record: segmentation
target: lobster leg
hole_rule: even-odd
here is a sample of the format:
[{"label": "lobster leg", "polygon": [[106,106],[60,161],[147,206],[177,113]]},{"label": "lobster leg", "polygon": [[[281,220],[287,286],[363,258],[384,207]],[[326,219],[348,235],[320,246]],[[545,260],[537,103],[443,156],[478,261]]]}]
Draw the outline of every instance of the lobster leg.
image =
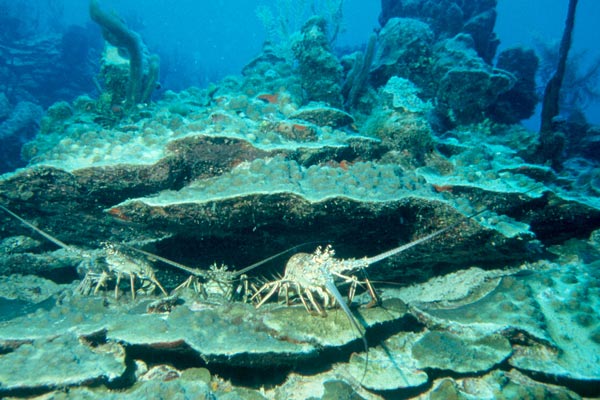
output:
[{"label": "lobster leg", "polygon": [[135,278],[134,274],[129,274],[131,291],[132,300],[135,300]]},{"label": "lobster leg", "polygon": [[259,303],[255,307],[258,308],[264,304],[281,286],[281,282],[280,281],[276,281],[274,282],[268,283],[264,285],[261,288],[257,293],[252,296],[252,300],[253,299],[258,296],[264,291],[268,290],[269,287],[272,287],[265,296],[265,297],[261,299]]}]

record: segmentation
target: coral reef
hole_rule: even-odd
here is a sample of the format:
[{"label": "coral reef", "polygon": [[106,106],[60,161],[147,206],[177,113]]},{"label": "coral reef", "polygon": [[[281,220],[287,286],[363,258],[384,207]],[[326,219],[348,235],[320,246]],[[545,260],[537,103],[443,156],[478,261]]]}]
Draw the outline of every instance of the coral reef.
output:
[{"label": "coral reef", "polygon": [[20,101],[13,107],[11,107],[7,98],[3,93],[0,93],[0,173],[10,171],[25,165],[20,156],[20,152],[22,144],[30,140],[35,134],[38,129],[43,113],[42,107],[28,101]]},{"label": "coral reef", "polygon": [[496,67],[491,67],[499,41],[494,33],[496,1],[477,2],[473,1],[458,2],[447,0],[436,2],[425,0],[409,1],[391,0],[382,2],[380,21],[382,28],[379,34],[377,52],[371,70],[370,78],[375,87],[385,85],[393,75],[408,79],[418,86],[424,99],[431,99],[436,106],[437,117],[444,130],[451,126],[480,122],[488,118],[504,123],[514,123],[530,117],[538,101],[535,91],[535,75],[538,61],[534,54],[522,49],[514,49],[502,54]]},{"label": "coral reef", "polygon": [[492,106],[490,114],[494,120],[505,123],[517,123],[522,120],[529,118],[534,114],[536,106],[539,100],[536,91],[536,75],[538,68],[538,58],[532,49],[512,48],[501,52],[498,56],[496,67],[509,72],[515,76],[516,80],[514,86],[506,92],[499,94],[497,100]]},{"label": "coral reef", "polygon": [[0,50],[0,92],[4,92],[12,103],[28,101],[47,107],[56,101],[76,96],[93,90],[92,79],[96,71],[96,66],[92,61],[92,56],[100,47],[94,31],[88,27],[74,26],[64,27],[64,8],[57,3],[52,2],[42,5],[19,2],[2,1],[0,5],[0,24],[3,28],[0,34],[1,43]]},{"label": "coral reef", "polygon": [[497,100],[499,95],[511,89],[515,83],[515,77],[508,72],[490,67],[476,54],[471,36],[462,34],[436,43],[435,53],[432,70],[434,79],[438,82],[436,97],[439,102],[438,109],[455,123],[464,124],[485,120],[485,113]]},{"label": "coral reef", "polygon": [[304,104],[313,101],[324,102],[334,107],[341,107],[343,102],[341,92],[342,69],[337,59],[331,52],[327,32],[326,20],[318,15],[309,19],[302,28],[302,35],[293,45],[292,49],[299,65],[298,70],[304,92]]},{"label": "coral reef", "polygon": [[24,101],[16,104],[13,109],[9,111],[9,115],[4,118],[0,124],[0,140],[4,141],[8,145],[9,140],[24,142],[28,141],[35,133],[43,112],[41,107],[30,102]]},{"label": "coral reef", "polygon": [[419,96],[420,90],[413,84],[409,80],[394,76],[388,82],[380,91],[379,102],[374,108],[371,115],[365,122],[364,133],[380,138],[383,144],[398,152],[396,156],[399,164],[413,167],[424,165],[426,156],[433,151],[433,142],[432,129],[428,121],[429,115],[433,108],[429,102],[424,102]]},{"label": "coral reef", "polygon": [[456,380],[443,378],[435,381],[432,388],[428,392],[416,398],[421,399],[471,398],[472,397],[489,399],[498,398],[525,398],[540,399],[551,398],[578,399],[582,398],[574,392],[556,385],[539,383],[529,378],[515,369],[508,371],[495,371],[481,378],[460,378]]},{"label": "coral reef", "polygon": [[494,57],[499,41],[493,31],[496,18],[496,0],[470,0],[462,1],[444,0],[440,1],[430,0],[382,0],[382,9],[379,19],[381,26],[385,26],[391,18],[396,17],[413,18],[424,22],[431,27],[438,40],[449,38],[461,33],[469,34],[473,38],[475,51],[485,62],[490,63]]},{"label": "coral reef", "polygon": [[355,108],[361,93],[367,90],[367,83],[371,67],[374,59],[376,47],[377,36],[375,33],[370,35],[364,54],[361,52],[355,53],[351,68],[347,71],[344,83],[342,87],[342,94],[345,100],[345,108]]},{"label": "coral reef", "polygon": [[[84,383],[91,384],[113,380],[125,373],[125,351],[120,345],[113,343],[95,347],[87,346],[76,337],[71,335],[65,335],[57,338],[47,338],[31,343],[23,344],[0,359],[0,391],[22,390],[40,387],[53,388],[78,385]],[[41,347],[44,351],[38,351]]]},{"label": "coral reef", "polygon": [[[131,108],[138,104],[147,102],[157,83],[159,63],[157,55],[147,55],[147,50],[138,34],[132,31],[116,16],[102,10],[97,0],[90,0],[89,10],[91,19],[101,27],[106,41],[119,49],[123,49],[127,55],[127,64],[128,70],[127,85],[123,85],[122,78],[119,78],[119,67],[111,64],[123,64],[117,60],[117,54],[107,55],[103,58],[103,73],[106,84],[106,92],[111,98],[109,103],[113,106],[125,103],[126,108]],[[127,87],[126,94],[120,93],[121,87]],[[107,52],[111,52],[111,48],[107,48]]]},{"label": "coral reef", "polygon": [[21,146],[32,138],[37,130],[44,109],[60,99],[69,99],[93,90],[92,79],[96,71],[90,56],[99,48],[90,29],[79,27],[73,27],[63,30],[61,26],[62,8],[51,2],[43,6],[44,12],[36,5],[25,3],[4,1],[0,6],[0,25],[2,26],[0,52],[0,174],[25,166],[24,160],[20,158]]},{"label": "coral reef", "polygon": [[428,25],[418,20],[403,18],[394,18],[389,20],[379,33],[377,50],[371,71],[371,79],[377,87],[383,85],[393,76],[398,76],[412,81],[429,94],[434,95],[429,87],[430,83],[431,62],[432,50],[434,36]]},{"label": "coral reef", "polygon": [[323,19],[325,24],[328,26],[327,39],[330,45],[334,44],[338,35],[343,29],[343,18],[344,0],[326,0],[318,2],[302,1],[277,0],[268,5],[261,5],[256,8],[256,14],[264,26],[267,36],[266,40],[273,48],[276,53],[288,61],[293,60],[293,54],[294,38],[301,29],[307,19],[314,16],[318,16]]},{"label": "coral reef", "polygon": [[[363,51],[336,58],[322,17],[311,17],[293,43],[297,64],[267,43],[242,72],[207,87],[165,92],[161,98],[143,105],[152,91],[157,59],[145,53],[138,36],[91,1],[92,11],[113,38],[103,54],[104,90],[95,98],[87,95],[49,106],[36,135],[22,147],[28,166],[0,177],[0,397],[103,398],[131,397],[263,399],[346,398],[565,398],[598,397],[600,376],[596,355],[599,341],[600,175],[593,150],[600,147],[598,129],[575,117],[554,123],[572,136],[562,170],[524,160],[539,136],[513,123],[527,116],[536,102],[531,85],[537,59],[528,51],[513,48],[501,54],[496,69],[489,62],[496,49],[493,31],[495,1],[384,1],[385,26]],[[17,114],[9,94],[0,97],[0,124],[8,123]],[[294,275],[286,268],[293,260]]]},{"label": "coral reef", "polygon": [[[259,93],[269,94],[274,97],[282,87],[286,87],[286,91],[292,95],[298,103],[301,101],[302,90],[297,78],[293,73],[291,64],[283,57],[279,56],[271,43],[266,42],[263,47],[262,52],[242,68],[242,73],[245,78],[243,85],[244,92],[250,95],[255,95]],[[266,98],[267,101],[274,101],[274,98]],[[294,89],[295,85],[299,88]]]},{"label": "coral reef", "polygon": [[[383,339],[371,349],[365,375],[365,353],[356,353],[356,336],[347,321],[335,312],[321,318],[314,318],[301,308],[271,305],[257,310],[244,304],[204,305],[190,292],[183,293],[178,304],[169,314],[155,314],[145,310],[152,299],[140,300],[142,304],[70,295],[67,287],[53,290],[37,301],[39,305],[0,323],[0,365],[20,365],[24,372],[16,374],[14,368],[3,367],[0,393],[10,396],[19,393],[49,392],[58,387],[69,387],[72,397],[86,392],[90,398],[107,397],[109,387],[133,395],[146,391],[224,394],[231,391],[259,398],[304,398],[302,393],[324,393],[336,398],[345,393],[376,399],[405,395],[421,388],[430,393],[468,392],[507,397],[515,393],[536,393],[533,398],[544,398],[550,393],[579,398],[574,392],[566,388],[537,381],[526,375],[530,370],[553,378],[581,382],[570,386],[584,395],[593,395],[599,372],[592,352],[585,350],[598,343],[597,324],[593,310],[598,300],[596,265],[571,260],[591,251],[591,242],[572,241],[568,246],[552,249],[562,256],[555,262],[542,261],[502,270],[467,269],[404,288],[381,288],[382,305],[378,307],[355,311],[372,337],[382,335]],[[277,364],[281,382],[263,393],[234,386],[226,380],[229,372],[238,368],[251,368],[253,375],[267,370]],[[322,362],[327,358],[332,365],[328,370],[317,374],[287,373],[295,365]],[[45,285],[38,277],[20,286],[22,301],[33,301],[26,286]],[[178,366],[181,359],[199,359],[193,368]],[[132,369],[126,373],[124,359],[126,352],[133,357]],[[589,304],[576,301],[584,293],[590,293]],[[173,366],[154,361],[155,356],[159,360],[172,360]],[[347,354],[340,361],[331,350]],[[496,368],[505,362],[515,369]],[[444,376],[444,371],[451,371],[455,377]],[[209,331],[202,328],[208,324],[213,328]]]}]

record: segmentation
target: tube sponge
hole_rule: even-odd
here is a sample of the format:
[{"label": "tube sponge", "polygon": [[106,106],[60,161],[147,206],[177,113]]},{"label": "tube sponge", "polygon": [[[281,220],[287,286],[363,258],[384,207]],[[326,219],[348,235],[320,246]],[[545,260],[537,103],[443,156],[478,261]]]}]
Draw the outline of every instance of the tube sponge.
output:
[{"label": "tube sponge", "polygon": [[138,34],[130,30],[116,15],[108,14],[101,9],[97,0],[91,0],[89,9],[91,19],[99,25],[102,29],[103,35],[106,40],[113,45],[120,48],[124,48],[129,54],[130,71],[129,84],[127,95],[127,106],[132,107],[142,100],[143,72],[143,62],[142,45],[141,40]]},{"label": "tube sponge", "polygon": [[143,92],[142,92],[140,100],[144,103],[149,102],[153,91],[156,87],[158,82],[160,66],[160,60],[158,55],[154,54],[149,57],[148,62],[148,69],[147,78],[146,78]]}]

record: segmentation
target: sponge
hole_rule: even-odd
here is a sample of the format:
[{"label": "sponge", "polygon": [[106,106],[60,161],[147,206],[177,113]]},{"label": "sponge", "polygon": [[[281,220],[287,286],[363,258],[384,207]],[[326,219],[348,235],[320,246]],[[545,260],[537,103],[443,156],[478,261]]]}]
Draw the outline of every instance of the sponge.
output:
[{"label": "sponge", "polygon": [[143,64],[142,45],[141,40],[138,34],[130,30],[116,15],[108,14],[101,9],[97,0],[90,0],[90,16],[102,29],[104,38],[110,43],[115,46],[126,50],[129,54],[130,72],[129,83],[126,103],[127,107],[132,107],[137,104],[142,100],[143,70]]}]

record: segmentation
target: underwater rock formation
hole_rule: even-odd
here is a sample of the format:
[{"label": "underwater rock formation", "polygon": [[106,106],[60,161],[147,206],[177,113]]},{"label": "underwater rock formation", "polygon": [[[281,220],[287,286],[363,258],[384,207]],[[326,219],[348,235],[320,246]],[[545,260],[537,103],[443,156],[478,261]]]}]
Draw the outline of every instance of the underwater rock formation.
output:
[{"label": "underwater rock formation", "polygon": [[[483,130],[457,131],[445,141],[435,140],[426,124],[422,142],[406,137],[375,139],[328,126],[311,125],[314,136],[292,136],[280,126],[303,126],[282,116],[280,122],[255,121],[247,115],[263,115],[250,110],[272,110],[273,104],[249,98],[240,114],[228,113],[231,101],[206,107],[193,104],[199,93],[183,93],[159,104],[152,114],[135,124],[123,124],[112,130],[90,131],[90,112],[75,107],[62,132],[43,134],[27,145],[39,166],[5,178],[0,185],[5,204],[27,217],[50,206],[54,212],[36,221],[71,244],[80,246],[99,245],[104,241],[140,243],[159,240],[166,246],[179,246],[165,237],[175,235],[198,245],[208,264],[221,255],[219,249],[240,246],[248,250],[230,253],[227,264],[245,265],[249,259],[274,254],[284,247],[315,240],[340,243],[340,253],[357,257],[376,254],[470,215],[480,205],[493,208],[485,218],[464,222],[470,227],[463,230],[464,243],[457,247],[450,238],[426,245],[381,265],[381,275],[403,276],[401,265],[450,265],[468,260],[506,261],[529,256],[527,241],[534,233],[543,238],[556,236],[556,232],[586,234],[597,224],[598,215],[592,200],[563,195],[558,191],[543,197],[518,194],[535,187],[535,175],[548,173],[524,165],[508,147],[499,152],[497,146],[481,147],[486,137],[498,138]],[[393,109],[398,118],[422,118],[430,106],[420,100],[407,80],[395,79],[381,91],[382,107]],[[190,107],[186,117],[169,112],[175,101]],[[527,213],[511,212],[510,217],[500,216],[516,204],[533,208]],[[20,254],[7,257],[12,272],[24,272],[12,269],[27,256]],[[418,209],[422,219],[420,226],[392,223],[396,221],[414,221]],[[584,217],[586,224],[565,224],[561,219],[577,221]],[[434,142],[448,159],[430,150]],[[419,156],[421,169],[415,169],[414,155]],[[126,223],[115,230],[113,218]],[[64,263],[53,262],[57,269],[64,268]],[[506,145],[513,139],[505,132]],[[477,251],[470,250],[478,240]],[[313,110],[308,115],[322,115]],[[430,274],[421,268],[424,277]]]},{"label": "underwater rock formation", "polygon": [[382,86],[394,75],[408,79],[419,87],[423,98],[432,100],[445,128],[449,126],[480,122],[490,117],[504,123],[514,123],[531,116],[538,100],[535,94],[535,74],[537,67],[537,59],[534,54],[515,49],[503,54],[495,69],[491,65],[499,42],[494,32],[496,0],[482,2],[472,1],[463,2],[419,0],[415,1],[383,0],[380,18],[382,28],[379,34],[377,51],[370,76],[371,82],[375,87]]},{"label": "underwater rock formation", "polygon": [[423,21],[432,29],[436,36],[436,40],[451,38],[460,33],[465,33],[471,36],[477,53],[486,63],[490,64],[495,55],[499,41],[494,32],[496,17],[496,0],[470,0],[464,1],[442,0],[381,0],[382,9],[379,20],[381,26],[385,26],[392,17],[412,18]]},{"label": "underwater rock formation", "polygon": [[9,101],[5,93],[1,92],[0,93],[0,121],[4,121],[7,117],[8,118],[11,112],[11,109]]},{"label": "underwater rock formation", "polygon": [[16,104],[12,110],[8,111],[5,106],[5,114],[9,111],[5,118],[0,119],[0,140],[7,143],[4,145],[9,145],[8,141],[25,142],[32,138],[36,131],[43,112],[41,107],[31,102],[23,101]]},{"label": "underwater rock formation", "polygon": [[[125,351],[118,343],[112,343],[94,347],[85,344],[75,336],[65,335],[57,338],[47,338],[31,343],[25,343],[4,356],[0,360],[0,392],[20,391],[44,387],[50,389],[87,384],[96,384],[116,379],[125,372]],[[36,347],[45,349],[37,352]],[[32,352],[37,357],[31,357]]]},{"label": "underwater rock formation", "polygon": [[[361,68],[342,91],[341,65],[329,50],[320,18],[309,20],[297,44],[298,70],[268,46],[237,75],[204,88],[164,93],[161,99],[114,118],[110,96],[82,97],[50,106],[34,139],[23,147],[28,167],[0,176],[0,396],[75,398],[157,397],[290,399],[297,398],[497,398],[597,397],[600,372],[594,359],[600,336],[597,316],[600,249],[600,174],[593,161],[574,157],[561,172],[522,159],[538,136],[516,125],[498,124],[488,118],[506,90],[530,89],[531,70],[508,67],[513,59],[535,60],[527,53],[507,53],[501,66],[512,72],[492,68],[477,52],[471,27],[488,24],[491,2],[464,2],[460,8],[471,21],[452,28],[432,19],[391,18],[372,49],[365,51]],[[567,130],[578,133],[577,147],[597,140],[597,129],[573,120]],[[129,78],[129,61],[120,57],[119,74],[110,75],[124,84]],[[357,54],[344,61],[346,77],[361,62]],[[363,79],[372,50],[374,59],[368,82]],[[342,104],[342,92],[347,101],[357,87],[353,106]],[[5,102],[0,98],[0,115],[11,116]],[[459,29],[457,35],[442,37],[443,30]],[[324,74],[308,73],[309,64]],[[113,46],[106,54],[120,56]],[[453,124],[437,123],[440,116]]]},{"label": "underwater rock formation", "polygon": [[467,398],[471,397],[492,399],[497,398],[529,398],[536,399],[559,398],[576,400],[582,398],[576,393],[563,387],[549,383],[541,383],[532,379],[521,373],[516,368],[509,371],[493,371],[481,378],[462,378],[452,379],[444,378],[436,380],[430,390],[417,398],[420,399],[428,399]]},{"label": "underwater rock formation", "polygon": [[293,44],[292,49],[299,65],[298,70],[304,92],[304,104],[312,101],[323,102],[339,109],[343,105],[341,90],[342,68],[337,59],[331,52],[327,32],[326,19],[317,16],[309,19],[302,28],[302,36]]},{"label": "underwater rock formation", "polygon": [[[257,310],[247,304],[228,304],[205,308],[192,297],[183,296],[186,305],[177,306],[167,315],[145,312],[143,305],[106,304],[102,298],[95,299],[76,296],[72,297],[63,292],[61,302],[49,310],[38,307],[34,318],[22,316],[0,323],[0,348],[8,349],[8,354],[0,356],[0,374],[6,374],[0,382],[0,393],[44,387],[77,386],[88,380],[90,385],[97,381],[111,382],[125,373],[123,345],[137,347],[140,355],[162,349],[192,357],[200,357],[204,362],[224,365],[230,368],[241,367],[268,368],[276,365],[284,369],[295,363],[317,358],[328,349],[342,348],[355,341],[356,335],[347,320],[341,320],[334,314],[316,319],[301,308],[279,307],[267,307]],[[380,329],[393,323],[401,327],[407,311],[404,304],[397,302],[386,302],[386,308],[365,309],[360,312],[366,328]],[[41,369],[45,362],[47,374],[35,374],[24,371],[14,375],[6,363],[15,363],[32,370]],[[39,355],[44,355],[33,362],[20,362],[33,353]],[[66,348],[70,351],[56,357],[61,348]],[[50,324],[59,314],[61,320]],[[33,327],[46,324],[45,328],[37,329]],[[201,328],[211,325],[210,331]]]},{"label": "underwater rock formation", "polygon": [[22,145],[33,138],[39,127],[39,124],[43,114],[42,108],[38,105],[28,101],[20,101],[13,107],[11,107],[6,96],[0,92],[0,173],[11,171],[17,168],[26,165],[20,156]]},{"label": "underwater rock formation", "polygon": [[[299,78],[293,72],[292,66],[284,57],[278,56],[273,46],[267,41],[263,46],[261,53],[242,68],[242,74],[244,78],[241,88],[241,90],[249,95],[258,95],[261,100],[270,103],[276,103],[282,100],[286,95],[289,96],[289,103],[295,103],[298,105],[302,103],[302,89]],[[281,93],[282,99],[278,99],[282,88],[285,88],[285,93]]]},{"label": "underwater rock formation", "polygon": [[436,97],[439,103],[438,110],[448,117],[454,123],[463,124],[475,122],[485,119],[485,113],[497,100],[499,95],[511,89],[515,83],[515,77],[508,72],[490,67],[476,54],[471,36],[463,34],[437,43],[434,50],[434,58],[432,72],[435,81],[440,83],[437,87]]},{"label": "underwater rock formation", "polygon": [[415,167],[424,165],[426,157],[433,152],[434,144],[431,127],[428,121],[430,112],[434,109],[430,102],[425,102],[419,97],[420,91],[416,86],[406,79],[394,76],[388,82],[380,91],[379,101],[365,122],[364,133],[381,138],[382,144],[397,152],[398,164]]},{"label": "underwater rock formation", "polygon": [[308,106],[310,107],[303,107],[289,116],[292,119],[298,119],[316,124],[321,127],[342,128],[354,123],[353,117],[349,114],[341,110],[330,107]]},{"label": "underwater rock formation", "polygon": [[[311,316],[301,307],[270,305],[257,310],[246,304],[205,304],[191,291],[182,291],[169,313],[152,313],[153,298],[131,301],[73,296],[66,286],[48,291],[43,297],[26,296],[37,286],[45,286],[40,278],[21,285],[21,300],[39,302],[0,324],[0,370],[5,371],[0,384],[0,395],[47,392],[59,387],[70,387],[73,394],[95,392],[95,396],[104,398],[106,386],[126,393],[149,389],[223,392],[241,390],[225,380],[235,374],[236,368],[251,374],[268,373],[274,364],[278,371],[271,375],[280,382],[262,394],[268,398],[290,398],[290,394],[329,392],[335,398],[342,393],[360,393],[366,398],[387,398],[404,394],[403,390],[443,393],[467,392],[511,397],[511,393],[537,393],[532,397],[542,399],[550,393],[576,398],[577,394],[567,388],[536,381],[528,372],[543,373],[553,380],[573,382],[568,386],[586,396],[597,394],[593,386],[600,375],[592,352],[584,350],[598,344],[598,325],[593,309],[598,301],[596,265],[569,261],[572,257],[595,251],[589,243],[573,241],[566,247],[552,249],[566,255],[555,262],[542,261],[501,270],[468,269],[437,277],[423,283],[402,288],[380,288],[382,303],[378,307],[356,310],[371,338],[381,338],[370,350],[367,364],[365,352],[357,353],[356,335],[348,321],[333,312],[322,318]],[[332,364],[325,371],[314,374],[294,373],[292,365],[312,365],[320,361]],[[188,360],[198,359],[192,369],[181,364],[182,358]],[[129,373],[125,369],[125,354],[133,358]],[[21,366],[18,374],[10,373],[7,364]],[[589,305],[576,299],[589,292]],[[173,363],[175,367],[153,362],[155,358]],[[507,362],[513,369],[497,368]],[[225,379],[209,371],[217,370]],[[255,393],[251,388],[246,396]]]},{"label": "underwater rock formation", "polygon": [[[599,161],[600,147],[600,129],[596,126],[592,126],[587,129],[585,138],[582,140],[580,149],[582,155],[589,158],[590,160]],[[598,187],[598,185],[595,186]]]},{"label": "underwater rock formation", "polygon": [[432,48],[434,41],[433,33],[426,23],[414,19],[402,18],[394,18],[389,20],[379,33],[377,47],[370,78],[376,87],[383,85],[393,76],[397,76],[410,80],[432,97],[431,78],[430,79]]},{"label": "underwater rock formation", "polygon": [[64,129],[66,120],[73,116],[73,109],[69,103],[64,101],[55,103],[47,109],[45,114],[40,123],[39,130],[41,134],[56,133],[61,133]]},{"label": "underwater rock formation", "polygon": [[533,116],[536,106],[539,101],[536,90],[536,77],[539,61],[537,56],[533,50],[520,48],[511,48],[503,51],[498,55],[498,59],[496,64],[496,68],[510,72],[516,79],[513,87],[507,91],[498,95],[497,101],[495,101],[490,112],[491,117],[495,120],[504,123],[517,123]]},{"label": "underwater rock formation", "polygon": [[[8,42],[0,47],[0,60],[6,60],[0,69],[0,91],[5,92],[12,102],[27,101],[39,103],[46,107],[61,98],[73,97],[88,92],[93,89],[92,78],[94,72],[90,65],[87,52],[78,56],[76,66],[63,61],[62,36],[55,34],[42,36],[34,36]],[[89,45],[96,45],[91,41]],[[88,48],[90,52],[94,49]],[[66,79],[67,75],[70,79]]]}]

